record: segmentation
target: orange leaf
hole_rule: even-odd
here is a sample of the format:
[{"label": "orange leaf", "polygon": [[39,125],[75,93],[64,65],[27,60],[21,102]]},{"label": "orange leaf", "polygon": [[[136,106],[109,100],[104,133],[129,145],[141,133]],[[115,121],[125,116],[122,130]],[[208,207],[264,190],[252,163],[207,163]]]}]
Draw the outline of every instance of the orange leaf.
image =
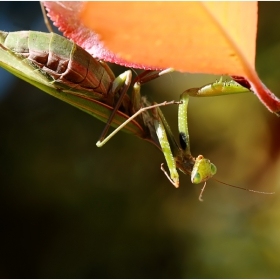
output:
[{"label": "orange leaf", "polygon": [[245,76],[244,64],[254,69],[256,32],[257,28],[257,2],[252,2],[86,2],[81,17],[84,24],[99,34],[101,40],[108,49],[127,61],[163,68],[172,67],[179,71],[190,72],[198,72],[220,74],[228,74]]},{"label": "orange leaf", "polygon": [[162,69],[171,67],[179,71],[188,72],[196,72],[245,76],[249,81],[252,89],[264,105],[272,112],[280,113],[280,100],[262,84],[255,70],[255,48],[257,28],[257,2],[86,2],[80,16],[83,24],[98,33],[105,47],[122,59],[130,62],[132,67],[136,65],[149,65],[153,69]]}]

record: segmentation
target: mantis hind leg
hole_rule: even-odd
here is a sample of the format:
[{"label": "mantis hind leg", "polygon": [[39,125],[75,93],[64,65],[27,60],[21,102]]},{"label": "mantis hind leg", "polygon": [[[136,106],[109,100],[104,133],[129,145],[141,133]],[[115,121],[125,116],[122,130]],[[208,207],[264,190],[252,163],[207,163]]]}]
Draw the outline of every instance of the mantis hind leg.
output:
[{"label": "mantis hind leg", "polygon": [[[102,143],[105,141],[103,141],[107,133],[116,114],[123,101],[126,94],[131,83],[132,75],[131,71],[129,70],[123,73],[117,77],[114,81],[112,86],[112,90],[113,94],[115,93],[121,88],[118,100],[117,101],[109,118],[108,119],[103,131],[102,132],[100,137],[98,143]],[[96,145],[99,147],[101,146]]]},{"label": "mantis hind leg", "polygon": [[[120,126],[113,131],[110,135],[106,137],[106,135],[116,114],[123,102],[129,87],[131,83],[132,78],[132,74],[130,70],[127,71],[118,76],[114,81],[112,86],[112,90],[113,94],[114,94],[120,90],[118,99],[109,118],[101,135],[98,142],[95,144],[99,147],[103,146],[104,144],[128,123],[142,113],[150,109],[143,110],[139,113],[136,113],[142,108],[143,102],[141,101],[140,86],[143,84],[159,77],[165,74],[175,71],[172,68],[161,71],[145,71],[136,77],[133,88],[132,99],[132,103],[133,103],[131,108],[124,108],[131,113],[128,114],[132,116]],[[160,105],[155,106],[163,106],[167,105],[165,101]],[[152,104],[147,101],[147,107]],[[172,100],[170,103],[174,104]]]}]

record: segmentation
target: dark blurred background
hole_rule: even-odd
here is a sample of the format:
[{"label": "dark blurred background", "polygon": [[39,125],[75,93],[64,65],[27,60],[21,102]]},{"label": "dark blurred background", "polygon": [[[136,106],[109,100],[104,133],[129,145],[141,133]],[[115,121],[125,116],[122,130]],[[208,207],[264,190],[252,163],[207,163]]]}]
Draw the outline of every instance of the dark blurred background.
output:
[{"label": "dark blurred background", "polygon": [[[231,184],[262,191],[276,191],[275,195],[261,195],[234,189],[211,180],[207,184],[203,203],[197,201],[201,186],[192,185],[189,177],[180,173],[180,189],[174,189],[160,169],[160,165],[164,160],[163,156],[152,144],[121,132],[102,148],[97,148],[95,144],[104,126],[101,122],[16,78],[0,68],[0,278],[280,278],[280,120],[263,106],[253,94],[248,94],[190,100],[189,113],[191,149],[194,156],[201,154],[211,159],[218,167],[217,178]],[[280,18],[276,16],[280,8],[280,2],[259,2],[259,25],[257,45],[257,70],[263,82],[280,98]],[[0,31],[33,30],[46,31],[38,2],[0,2]],[[176,73],[151,82],[143,87],[143,94],[150,96],[158,102],[173,99],[186,89],[215,81],[215,76]],[[177,107],[171,106],[163,109],[175,134],[177,130]],[[112,66],[116,74],[125,70],[120,67]]]}]

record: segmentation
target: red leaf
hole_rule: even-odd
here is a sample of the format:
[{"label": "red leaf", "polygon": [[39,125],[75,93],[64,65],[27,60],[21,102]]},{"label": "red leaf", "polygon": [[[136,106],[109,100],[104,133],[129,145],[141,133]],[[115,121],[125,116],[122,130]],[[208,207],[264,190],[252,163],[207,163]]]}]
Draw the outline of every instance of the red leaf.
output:
[{"label": "red leaf", "polygon": [[48,12],[48,16],[50,17],[53,22],[65,36],[73,40],[77,44],[89,52],[93,57],[101,59],[105,61],[114,63],[129,67],[139,68],[146,69],[153,69],[155,70],[159,68],[147,66],[143,64],[130,63],[120,58],[112,52],[108,50],[104,47],[104,43],[99,40],[99,35],[92,30],[84,26],[79,18],[79,14],[83,6],[83,2],[69,2],[43,2]]}]

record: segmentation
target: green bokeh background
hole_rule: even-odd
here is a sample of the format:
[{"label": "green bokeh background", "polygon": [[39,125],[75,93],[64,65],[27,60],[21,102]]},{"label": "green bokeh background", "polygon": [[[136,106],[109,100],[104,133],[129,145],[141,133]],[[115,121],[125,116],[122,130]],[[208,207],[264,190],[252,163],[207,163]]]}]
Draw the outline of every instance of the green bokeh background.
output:
[{"label": "green bokeh background", "polygon": [[[280,278],[280,119],[268,111],[253,94],[249,94],[199,99],[192,98],[189,107],[189,124],[192,152],[194,156],[201,154],[211,159],[218,168],[217,178],[231,184],[262,191],[276,191],[275,195],[259,195],[231,188],[210,180],[205,191],[203,204],[197,200],[201,187],[192,185],[188,176],[180,174],[180,188],[176,189],[170,184],[160,169],[160,165],[164,160],[163,155],[152,145],[135,137],[120,133],[101,149],[95,146],[104,124],[16,78],[7,95],[0,102],[0,278]],[[280,98],[280,19],[277,15],[280,8],[280,3],[260,2],[259,7],[259,23],[256,64],[258,73],[265,84]],[[217,78],[212,76],[174,73],[143,86],[143,93],[157,101],[176,99],[187,88],[200,86]],[[162,109],[174,132],[177,132],[177,107],[172,106]],[[36,14],[40,16],[39,4],[35,2],[32,9],[22,11],[23,22]],[[120,73],[125,69],[113,66],[115,73]],[[28,28],[25,24],[17,30]],[[19,21],[17,16],[10,21]]]}]

